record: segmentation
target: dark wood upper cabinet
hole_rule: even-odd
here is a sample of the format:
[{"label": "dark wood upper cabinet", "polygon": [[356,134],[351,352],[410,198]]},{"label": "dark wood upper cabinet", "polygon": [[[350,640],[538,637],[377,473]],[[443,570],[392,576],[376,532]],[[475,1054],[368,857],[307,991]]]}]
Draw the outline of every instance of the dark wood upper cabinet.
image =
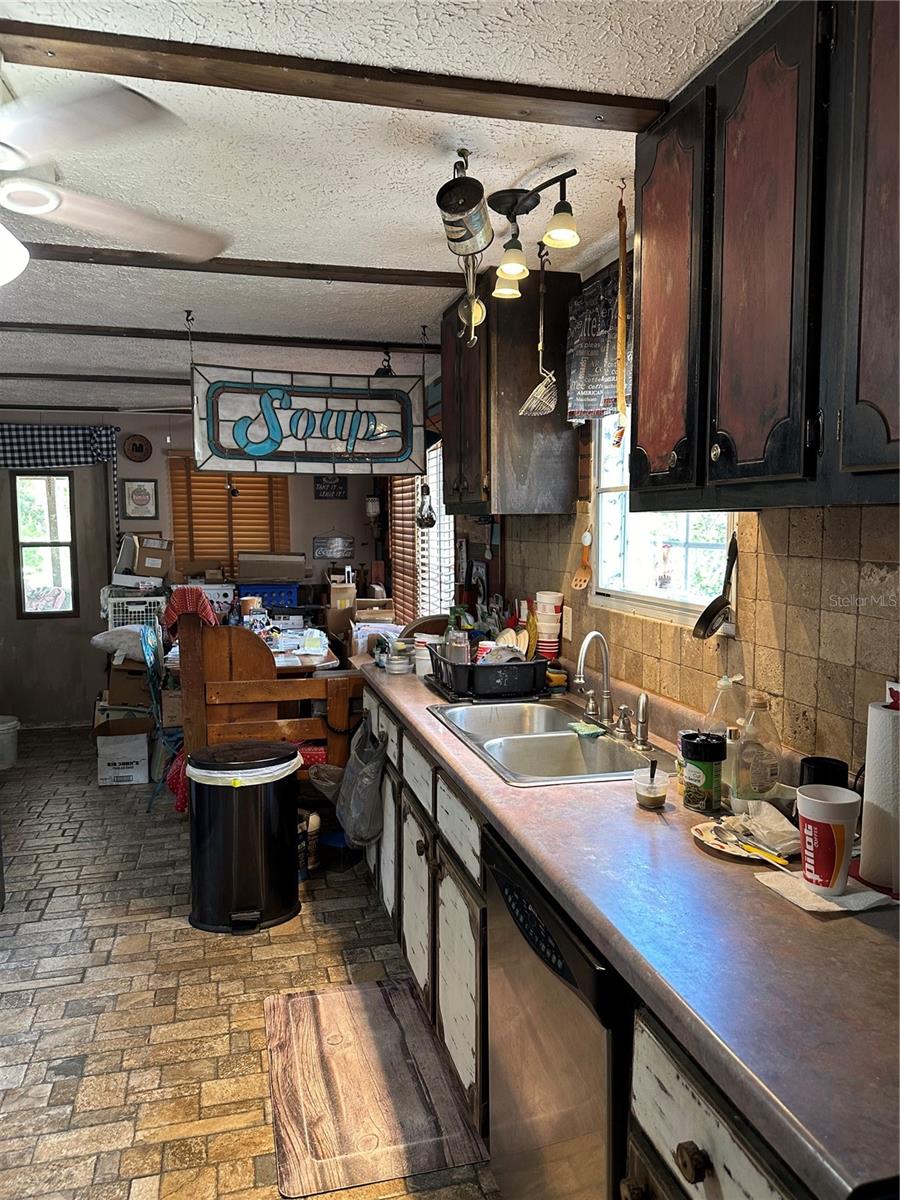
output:
[{"label": "dark wood upper cabinet", "polygon": [[814,450],[806,428],[816,394],[818,341],[809,335],[808,314],[816,283],[816,207],[821,207],[816,98],[819,23],[816,4],[799,4],[716,75],[716,141],[710,390],[711,420],[708,475],[711,482],[801,478],[811,470]]},{"label": "dark wood upper cabinet", "polygon": [[631,482],[632,489],[695,485],[698,481],[698,459],[705,429],[706,349],[708,342],[703,321],[708,229],[713,91],[707,88],[638,139],[636,150],[635,195],[634,384],[633,388]]},{"label": "dark wood upper cabinet", "polygon": [[487,307],[487,321],[479,327],[476,347],[469,347],[457,334],[459,323],[454,302],[442,318],[442,417],[444,452],[444,500],[448,512],[468,515],[558,513],[570,511],[577,493],[577,434],[566,418],[565,349],[569,302],[581,285],[577,274],[547,272],[544,367],[556,373],[559,397],[555,411],[544,417],[519,417],[518,410],[540,380],[537,352],[539,280],[536,270],[523,283],[519,300],[494,300],[490,295],[494,272],[484,278],[480,291]]},{"label": "dark wood upper cabinet", "polygon": [[898,349],[900,240],[898,236],[898,169],[900,71],[898,67],[898,29],[900,10],[894,0],[857,4],[855,29],[854,102],[849,169],[851,183],[846,195],[848,262],[846,316],[847,323],[842,418],[838,432],[841,444],[841,468],[845,471],[881,470],[897,464],[900,436]]}]

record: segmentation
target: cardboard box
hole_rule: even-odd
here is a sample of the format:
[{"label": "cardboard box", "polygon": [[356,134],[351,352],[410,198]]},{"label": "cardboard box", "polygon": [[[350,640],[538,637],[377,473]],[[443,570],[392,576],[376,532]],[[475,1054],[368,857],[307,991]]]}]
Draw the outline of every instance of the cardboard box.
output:
[{"label": "cardboard box", "polygon": [[333,583],[330,586],[330,603],[333,608],[341,610],[354,608],[356,601],[356,585],[343,583],[339,584]]},{"label": "cardboard box", "polygon": [[349,635],[355,618],[355,611],[353,607],[339,609],[329,605],[325,611],[326,629],[329,634],[343,640]]},{"label": "cardboard box", "polygon": [[150,591],[162,594],[161,579],[155,576],[149,576],[122,574],[114,572],[111,579],[111,584],[115,586],[137,590]]},{"label": "cardboard box", "polygon": [[154,727],[152,718],[126,719],[102,721],[92,729],[92,737],[97,747],[97,781],[100,786],[117,786],[149,783],[148,738]]},{"label": "cardboard box", "polygon": [[167,539],[141,537],[135,569],[137,574],[161,579],[166,577],[171,569],[173,561],[174,542]]},{"label": "cardboard box", "polygon": [[161,695],[161,704],[162,724],[164,728],[180,727],[182,723],[182,693],[180,689],[163,688]]},{"label": "cardboard box", "polygon": [[128,719],[143,719],[152,715],[150,707],[131,705],[111,705],[108,700],[108,691],[104,691],[95,703],[93,725],[95,726],[109,720]]},{"label": "cardboard box", "polygon": [[119,665],[113,664],[110,670],[108,693],[108,704],[115,706],[137,707],[148,709],[152,706],[146,668],[129,659]]},{"label": "cardboard box", "polygon": [[238,556],[237,575],[242,582],[295,583],[305,578],[307,570],[305,553],[287,554],[253,553],[240,552]]}]

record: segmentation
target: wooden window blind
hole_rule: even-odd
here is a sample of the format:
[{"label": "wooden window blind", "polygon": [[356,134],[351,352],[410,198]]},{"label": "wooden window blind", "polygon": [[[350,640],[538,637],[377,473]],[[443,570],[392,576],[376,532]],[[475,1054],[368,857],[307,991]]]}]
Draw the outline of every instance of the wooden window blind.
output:
[{"label": "wooden window blind", "polygon": [[221,561],[226,572],[233,576],[237,570],[237,557],[240,552],[287,553],[290,549],[289,496],[288,479],[283,476],[238,474],[230,478],[239,495],[232,496],[226,483],[228,476],[221,474],[198,471],[189,456],[171,456],[169,460],[169,478],[176,567],[181,570],[186,562],[197,559],[211,559]]},{"label": "wooden window blind", "polygon": [[389,492],[389,548],[392,571],[392,588],[395,616],[398,624],[405,624],[414,620],[417,615],[417,529],[415,519],[418,494],[418,477],[410,476],[391,477]]}]

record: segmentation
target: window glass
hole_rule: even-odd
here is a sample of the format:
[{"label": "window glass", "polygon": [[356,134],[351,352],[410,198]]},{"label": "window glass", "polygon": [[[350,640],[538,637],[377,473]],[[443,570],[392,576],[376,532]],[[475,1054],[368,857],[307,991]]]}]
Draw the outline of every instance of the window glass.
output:
[{"label": "window glass", "polygon": [[24,615],[40,613],[66,615],[76,612],[76,604],[72,534],[73,526],[70,477],[66,475],[23,475],[15,476],[15,517],[21,611]]}]

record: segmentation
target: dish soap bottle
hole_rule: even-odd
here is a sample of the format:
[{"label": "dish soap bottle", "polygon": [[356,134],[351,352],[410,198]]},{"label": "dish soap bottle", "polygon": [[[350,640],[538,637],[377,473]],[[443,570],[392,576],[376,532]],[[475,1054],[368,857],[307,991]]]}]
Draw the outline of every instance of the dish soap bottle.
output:
[{"label": "dish soap bottle", "polygon": [[744,726],[739,755],[739,776],[738,783],[740,799],[745,801],[773,799],[777,789],[781,764],[781,744],[774,721],[769,711],[769,698],[762,693],[754,691],[750,696],[750,707]]},{"label": "dish soap bottle", "polygon": [[725,674],[716,681],[716,692],[709,709],[700,724],[701,731],[726,735],[729,726],[741,726],[747,706],[746,693],[741,683],[743,675],[729,676]]}]

